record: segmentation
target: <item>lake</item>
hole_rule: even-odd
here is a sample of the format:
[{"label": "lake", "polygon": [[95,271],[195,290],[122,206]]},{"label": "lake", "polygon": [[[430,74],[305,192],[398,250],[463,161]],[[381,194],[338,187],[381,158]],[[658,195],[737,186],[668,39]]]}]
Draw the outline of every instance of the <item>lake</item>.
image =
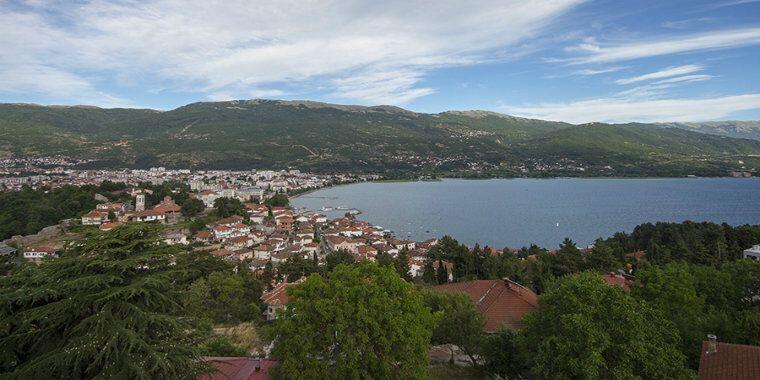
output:
[{"label": "lake", "polygon": [[464,243],[516,248],[534,243],[547,248],[556,247],[566,237],[570,237],[580,246],[588,245],[599,237],[607,237],[618,231],[630,232],[637,224],[660,221],[680,222],[686,220],[739,224],[760,224],[760,178],[675,178],[671,179],[513,179],[467,180],[452,179],[424,182],[379,182],[359,183],[323,189],[291,199],[293,206],[318,211],[326,207],[342,207],[338,210],[319,212],[336,218],[346,212],[344,208],[354,208],[361,212],[357,217],[394,232],[397,237],[418,240],[449,235]]}]

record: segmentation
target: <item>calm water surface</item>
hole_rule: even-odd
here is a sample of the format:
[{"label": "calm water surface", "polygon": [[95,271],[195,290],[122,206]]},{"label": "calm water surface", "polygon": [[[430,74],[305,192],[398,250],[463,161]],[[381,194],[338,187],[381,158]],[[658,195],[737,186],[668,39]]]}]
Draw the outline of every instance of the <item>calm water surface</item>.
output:
[{"label": "calm water surface", "polygon": [[[760,178],[742,179],[536,179],[446,180],[434,182],[398,182],[360,183],[324,189],[292,199],[293,206],[317,210],[327,207],[347,207],[361,210],[359,218],[393,231],[399,237],[408,237],[418,240],[449,235],[466,244],[518,247],[533,243],[546,247],[556,247],[566,236],[586,246],[598,237],[606,237],[618,231],[631,231],[637,224],[659,221],[680,222],[684,220],[722,222],[733,224],[760,224]],[[347,211],[322,212],[336,218]]]}]

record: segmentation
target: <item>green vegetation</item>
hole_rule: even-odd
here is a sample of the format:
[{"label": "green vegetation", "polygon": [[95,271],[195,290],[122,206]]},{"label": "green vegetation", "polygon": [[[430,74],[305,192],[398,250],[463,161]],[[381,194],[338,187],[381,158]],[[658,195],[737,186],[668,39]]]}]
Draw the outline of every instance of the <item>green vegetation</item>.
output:
[{"label": "green vegetation", "polygon": [[0,104],[0,153],[22,156],[59,154],[98,160],[89,167],[142,167],[157,166],[203,168],[296,168],[313,171],[376,172],[391,178],[423,175],[477,177],[502,176],[680,176],[691,174],[707,176],[726,175],[729,170],[741,170],[741,159],[749,169],[760,169],[760,160],[748,156],[760,154],[760,142],[705,134],[682,129],[640,124],[612,125],[599,123],[580,125],[527,119],[480,111],[429,114],[415,113],[395,107],[368,107],[333,105],[314,102],[253,100],[194,103],[166,112],[148,110],[104,109],[93,107],[45,107],[33,105]]},{"label": "green vegetation", "polygon": [[185,316],[181,303],[182,297],[176,283],[190,278],[194,273],[179,265],[171,265],[171,258],[182,253],[176,249],[156,244],[158,233],[154,227],[141,225],[118,228],[102,236],[92,234],[72,244],[60,258],[48,261],[39,266],[25,266],[11,276],[0,278],[0,324],[1,370],[15,378],[185,378],[194,376],[204,368],[197,363],[199,334],[191,319]]},{"label": "green vegetation", "polygon": [[181,211],[184,217],[192,217],[196,216],[201,213],[205,210],[205,205],[201,200],[197,199],[188,198],[185,202],[181,204]]},{"label": "green vegetation", "polygon": [[214,203],[214,208],[216,212],[216,216],[220,218],[224,218],[236,215],[246,217],[247,213],[245,207],[241,201],[235,198],[222,197],[215,200]]},{"label": "green vegetation", "polygon": [[263,289],[263,284],[249,273],[244,266],[240,266],[237,274],[232,274],[228,272],[218,271],[211,273],[206,277],[198,278],[189,288],[186,304],[187,309],[193,311],[195,315],[204,317],[216,323],[234,323],[253,320],[257,317],[261,309],[260,297]]},{"label": "green vegetation", "polygon": [[285,194],[280,193],[276,194],[270,198],[265,200],[264,204],[270,207],[287,207],[289,206],[289,202],[288,198],[286,194]]},{"label": "green vegetation", "polygon": [[105,182],[100,186],[65,186],[58,188],[42,188],[34,190],[30,188],[24,188],[20,191],[0,193],[0,241],[15,235],[27,235],[36,233],[45,227],[57,224],[64,219],[78,217],[94,208],[99,202],[94,198],[94,194],[109,196],[113,199],[119,197],[109,193],[112,191],[125,188],[125,185]]},{"label": "green vegetation", "polygon": [[424,378],[427,372],[427,350],[435,322],[433,316],[423,304],[422,298],[412,285],[402,280],[392,269],[367,263],[354,266],[339,265],[325,277],[317,275],[309,276],[303,284],[288,289],[292,299],[284,315],[275,326],[275,344],[272,354],[279,362],[275,369],[276,378],[368,378],[405,379]]},{"label": "green vegetation", "polygon": [[690,374],[684,365],[684,357],[678,349],[679,335],[670,324],[645,303],[636,301],[621,288],[608,285],[592,272],[561,278],[554,287],[539,298],[540,310],[525,317],[526,328],[520,334],[522,355],[528,360],[530,372],[541,378],[568,379],[578,378],[597,379],[628,378],[669,379],[688,378]]}]

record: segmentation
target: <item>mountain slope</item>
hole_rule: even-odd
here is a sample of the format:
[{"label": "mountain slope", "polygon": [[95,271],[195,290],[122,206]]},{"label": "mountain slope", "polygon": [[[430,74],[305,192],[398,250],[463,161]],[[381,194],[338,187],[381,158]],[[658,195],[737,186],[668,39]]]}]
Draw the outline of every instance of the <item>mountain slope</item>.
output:
[{"label": "mountain slope", "polygon": [[294,167],[318,171],[366,171],[394,174],[404,173],[456,175],[666,175],[724,175],[731,170],[753,169],[760,166],[752,155],[760,155],[760,141],[735,139],[658,126],[633,124],[625,125],[594,124],[582,125],[527,119],[483,111],[452,111],[435,114],[416,113],[392,106],[349,106],[306,101],[245,100],[239,101],[194,103],[169,111],[126,109],[102,109],[94,107],[49,107],[21,104],[0,104],[0,152],[6,156],[36,156],[57,154],[97,159],[96,165],[103,167],[144,167],[158,165],[173,167],[230,168]]},{"label": "mountain slope", "polygon": [[688,123],[658,123],[659,126],[668,127],[672,127],[704,133],[724,136],[738,138],[742,138],[760,140],[760,121],[718,121],[714,122]]}]

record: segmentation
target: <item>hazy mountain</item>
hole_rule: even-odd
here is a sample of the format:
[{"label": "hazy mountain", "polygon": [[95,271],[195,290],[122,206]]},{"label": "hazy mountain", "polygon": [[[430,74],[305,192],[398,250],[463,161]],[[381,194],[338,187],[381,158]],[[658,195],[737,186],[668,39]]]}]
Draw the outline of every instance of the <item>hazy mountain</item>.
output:
[{"label": "hazy mountain", "polygon": [[760,140],[760,121],[717,121],[713,122],[689,123],[659,123],[660,126],[679,128],[699,132],[738,138],[744,138]]},{"label": "hazy mountain", "polygon": [[363,106],[339,105],[306,101],[246,100],[238,101],[193,103],[170,111],[135,109],[105,109],[83,106],[42,106],[26,104],[0,104],[0,154],[18,156],[63,155],[97,159],[97,165],[103,167],[142,167],[161,165],[170,167],[231,168],[295,167],[318,171],[351,171],[395,173],[424,173],[450,175],[572,175],[725,175],[729,170],[758,168],[759,141],[736,139],[660,126],[634,124],[624,125],[597,124],[579,125],[522,118],[484,111],[452,111],[435,114],[416,113],[393,106]]}]

